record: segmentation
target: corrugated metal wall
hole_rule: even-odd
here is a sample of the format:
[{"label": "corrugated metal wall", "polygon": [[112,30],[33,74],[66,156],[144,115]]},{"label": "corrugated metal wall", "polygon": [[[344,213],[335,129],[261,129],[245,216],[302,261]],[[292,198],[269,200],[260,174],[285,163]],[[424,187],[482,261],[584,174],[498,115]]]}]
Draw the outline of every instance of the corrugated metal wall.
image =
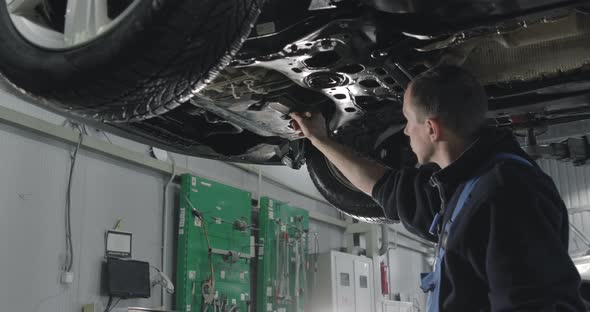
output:
[{"label": "corrugated metal wall", "polygon": [[[539,160],[538,163],[544,171],[552,177],[570,213],[570,223],[584,235],[590,238],[590,166],[574,167],[571,163],[552,160]],[[561,141],[571,137],[579,137],[584,135],[590,133],[590,120],[584,120],[565,124],[555,125],[547,129],[541,134],[537,136],[538,144],[545,144]],[[573,229],[570,233],[570,241],[569,252],[574,256],[586,253],[590,248]],[[520,137],[519,142],[524,145],[526,144],[525,137]]]},{"label": "corrugated metal wall", "polygon": [[[570,222],[586,236],[590,238],[590,166],[579,167],[575,167],[570,163],[561,162],[552,160],[540,160],[538,162],[545,172],[552,177],[570,213]],[[586,252],[590,249],[577,234],[573,230],[570,234],[570,253],[573,255],[578,255]]]}]

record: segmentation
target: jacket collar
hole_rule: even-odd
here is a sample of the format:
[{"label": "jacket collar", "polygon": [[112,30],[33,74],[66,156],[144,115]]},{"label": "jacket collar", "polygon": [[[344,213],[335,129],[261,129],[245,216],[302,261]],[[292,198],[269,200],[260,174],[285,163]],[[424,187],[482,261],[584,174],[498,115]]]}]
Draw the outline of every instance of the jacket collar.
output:
[{"label": "jacket collar", "polygon": [[516,154],[528,158],[510,131],[491,128],[485,128],[480,131],[478,138],[465,150],[461,156],[448,166],[434,173],[431,179],[431,183],[443,186],[446,191],[452,194],[456,187],[472,178],[481,168],[486,163],[492,159],[493,155],[503,152]]}]

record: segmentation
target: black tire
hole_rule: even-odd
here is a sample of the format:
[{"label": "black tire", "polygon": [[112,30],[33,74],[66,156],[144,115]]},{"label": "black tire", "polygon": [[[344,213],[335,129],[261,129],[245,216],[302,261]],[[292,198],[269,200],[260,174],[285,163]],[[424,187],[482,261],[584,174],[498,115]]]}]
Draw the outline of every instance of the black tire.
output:
[{"label": "black tire", "polygon": [[17,87],[51,108],[102,121],[117,122],[128,122],[146,119],[166,112],[177,107],[188,100],[228,64],[250,32],[265,0],[144,0],[124,20],[108,33],[85,45],[65,51],[53,51],[40,48],[22,38],[10,20],[6,5],[0,4],[0,73]]},{"label": "black tire", "polygon": [[307,166],[311,179],[318,190],[330,204],[345,214],[364,222],[380,224],[387,223],[395,223],[394,221],[386,218],[382,208],[369,196],[351,186],[342,182],[343,176],[336,176],[340,173],[333,171],[336,169],[329,162],[323,154],[313,147],[309,147],[307,151],[306,160]]},{"label": "black tire", "polygon": [[587,310],[590,311],[590,281],[586,280],[582,280],[581,286],[580,289],[580,293],[584,304]]},{"label": "black tire", "polygon": [[[364,222],[381,224],[386,223],[397,223],[385,217],[383,210],[373,199],[357,189],[316,149],[311,145],[307,150],[306,155],[307,167],[313,182],[321,194],[334,206],[342,212],[348,215]],[[408,137],[402,132],[397,132],[380,141],[377,146],[372,148],[379,156],[381,162],[391,168],[414,167],[417,163],[417,158],[411,149]],[[373,135],[378,138],[382,133],[388,132],[379,131]],[[354,133],[347,133],[344,137],[353,137]],[[345,145],[353,146],[358,143],[350,142]],[[372,141],[369,137],[366,141]]]}]

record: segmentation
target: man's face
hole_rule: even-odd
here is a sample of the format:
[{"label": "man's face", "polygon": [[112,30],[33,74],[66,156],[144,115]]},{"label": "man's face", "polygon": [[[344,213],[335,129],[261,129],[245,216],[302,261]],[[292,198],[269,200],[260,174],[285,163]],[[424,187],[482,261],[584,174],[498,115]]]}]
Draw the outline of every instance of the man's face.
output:
[{"label": "man's face", "polygon": [[410,86],[406,91],[404,95],[403,106],[403,113],[407,121],[406,126],[403,133],[410,138],[410,144],[413,151],[417,156],[419,164],[425,164],[433,161],[432,157],[434,153],[434,145],[430,138],[431,129],[426,118],[420,118],[420,114],[416,107]]}]

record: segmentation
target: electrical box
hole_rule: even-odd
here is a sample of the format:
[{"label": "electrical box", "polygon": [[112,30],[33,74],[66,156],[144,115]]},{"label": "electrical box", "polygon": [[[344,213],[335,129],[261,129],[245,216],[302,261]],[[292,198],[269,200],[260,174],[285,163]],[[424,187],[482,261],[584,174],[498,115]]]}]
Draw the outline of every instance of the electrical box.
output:
[{"label": "electrical box", "polygon": [[373,285],[373,266],[372,259],[365,257],[332,251],[328,253],[320,255],[318,259],[317,285],[313,286],[311,298],[311,311],[334,312],[375,312],[375,298]]},{"label": "electrical box", "polygon": [[251,303],[250,292],[250,261],[254,256],[254,237],[250,235],[252,226],[251,219],[251,193],[192,175],[182,175],[181,180],[177,253],[176,310],[187,312],[214,311],[221,312],[238,311],[247,312]]},{"label": "electrical box", "polygon": [[266,197],[260,198],[259,223],[257,293],[257,311],[272,312],[299,312],[304,311],[306,303],[309,265],[308,257],[309,211]]},{"label": "electrical box", "polygon": [[105,254],[108,257],[131,258],[132,254],[132,233],[112,230],[108,230],[105,234],[106,245],[105,248],[106,249]]}]

